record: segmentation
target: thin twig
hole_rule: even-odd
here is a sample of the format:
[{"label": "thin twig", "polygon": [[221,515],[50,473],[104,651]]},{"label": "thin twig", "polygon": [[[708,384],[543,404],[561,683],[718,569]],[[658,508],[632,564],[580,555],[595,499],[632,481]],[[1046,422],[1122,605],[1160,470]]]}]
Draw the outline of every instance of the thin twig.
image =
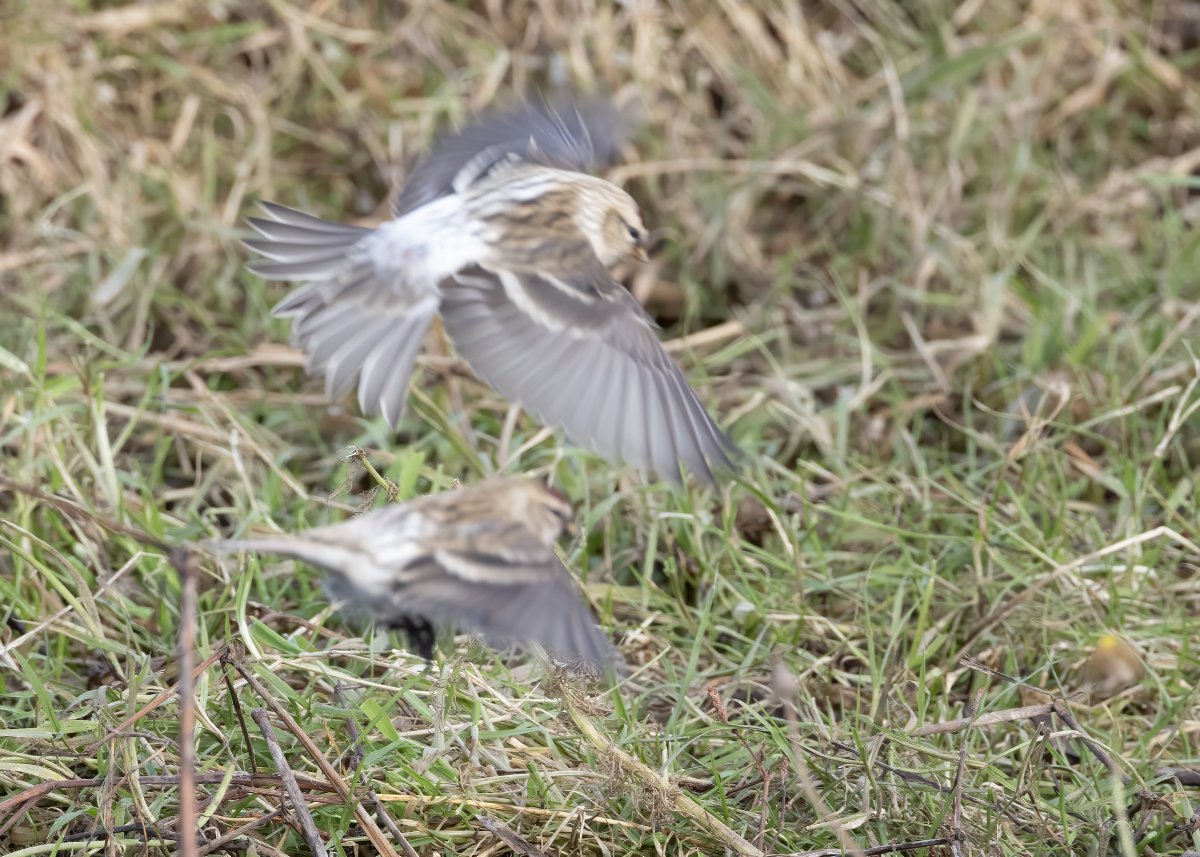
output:
[{"label": "thin twig", "polygon": [[262,708],[256,708],[251,711],[251,717],[259,727],[265,739],[271,756],[279,773],[306,842],[313,857],[327,857],[327,853],[320,833],[317,829],[304,797],[271,726],[266,710]]},{"label": "thin twig", "polygon": [[[942,794],[947,794],[951,793],[951,788],[921,774],[896,767],[877,758],[872,758],[870,763],[873,767],[896,776],[904,782],[919,785]],[[845,742],[833,741],[830,746],[851,756],[861,759],[859,749]],[[967,795],[966,800],[982,806],[990,806],[989,802]]]},{"label": "thin twig", "polygon": [[645,834],[653,833],[656,828],[651,825],[597,813],[584,813],[577,805],[566,808],[548,808],[527,804],[517,805],[488,800],[445,795],[393,794],[382,794],[379,799],[385,803],[396,802],[425,808],[442,807],[452,807],[464,810],[499,812],[566,821],[586,819],[589,824],[604,824],[612,827],[638,831]]},{"label": "thin twig", "polygon": [[[1067,701],[1061,698],[1053,698],[1049,704],[1049,712],[1035,712],[1034,717],[1050,713],[1057,715],[1067,726],[1075,731],[1088,749],[1111,771],[1115,774],[1118,770],[1113,761],[1099,745],[1087,736],[1067,706]],[[1047,696],[1044,692],[1019,679],[997,670],[971,658],[962,658],[962,664],[970,669],[1000,678],[1016,686],[1035,690]],[[1041,708],[1041,705],[1028,708]],[[1124,777],[1126,783],[1130,778]]]},{"label": "thin twig", "polygon": [[391,843],[366,809],[352,792],[318,747],[284,707],[272,696],[258,679],[238,661],[234,661],[234,666],[245,681],[268,706],[303,746],[332,786],[345,802],[352,805],[356,818],[374,847],[386,857],[399,857]]},{"label": "thin twig", "polygon": [[[1170,779],[1177,780],[1181,787],[1200,787],[1200,769],[1190,768],[1172,768],[1168,767],[1157,770],[1155,774],[1155,778]],[[1197,820],[1200,822],[1200,806],[1197,809]],[[1200,824],[1196,825],[1200,828]]]},{"label": "thin twig", "polygon": [[522,837],[501,821],[489,816],[481,815],[476,817],[476,822],[494,836],[498,838],[516,854],[522,857],[547,857],[546,853]]},{"label": "thin twig", "polygon": [[625,752],[603,734],[581,709],[569,688],[560,685],[558,696],[566,712],[584,738],[604,755],[616,761],[622,770],[638,778],[678,812],[696,822],[727,847],[742,857],[765,857],[764,852],[703,808],[688,795],[673,786],[668,779],[639,760]]},{"label": "thin twig", "polygon": [[665,350],[672,353],[698,347],[704,347],[723,343],[746,335],[749,331],[744,323],[735,319],[673,339],[664,341],[663,346]]},{"label": "thin twig", "polygon": [[349,452],[349,457],[358,462],[368,473],[372,478],[386,493],[389,502],[395,502],[398,494],[398,487],[396,483],[380,474],[368,458],[366,450],[360,447],[355,447]]},{"label": "thin twig", "polygon": [[143,833],[143,839],[169,839],[176,838],[177,834],[167,831],[160,831],[154,827],[141,823],[131,823],[107,828],[103,828],[67,835],[61,841],[65,843],[84,842],[107,839],[123,833]]},{"label": "thin twig", "polygon": [[197,857],[197,838],[198,832],[194,756],[195,702],[194,693],[194,654],[196,634],[196,559],[187,547],[171,551],[169,558],[181,581],[179,648],[179,768],[180,776],[178,818],[177,828],[180,838],[179,853],[184,857]]},{"label": "thin twig", "polygon": [[977,718],[966,717],[920,727],[907,733],[910,737],[920,737],[959,731],[969,726],[980,727],[1047,715],[1054,711],[1053,703],[1042,703],[1034,705],[994,712],[978,716]]},{"label": "thin twig", "polygon": [[780,661],[773,669],[772,685],[777,697],[781,700],[784,708],[795,770],[802,792],[824,825],[831,828],[839,841],[841,847],[839,853],[862,857],[863,852],[841,823],[825,803],[818,792],[809,770],[800,737],[798,713],[794,701],[799,690],[795,677]]},{"label": "thin twig", "polygon": [[497,470],[502,472],[507,468],[510,458],[510,448],[515,430],[521,411],[520,405],[510,405],[506,413],[497,447]]},{"label": "thin twig", "polygon": [[204,857],[216,850],[221,849],[229,843],[253,830],[266,824],[284,814],[282,803],[279,807],[254,819],[239,827],[233,828],[216,839],[209,842],[199,850],[198,857]]},{"label": "thin twig", "polygon": [[[940,847],[948,845],[950,840],[944,837],[898,843],[892,843],[868,848],[859,852],[864,857],[878,857],[884,855]],[[825,849],[790,853],[781,857],[843,857],[845,851],[839,849]]]},{"label": "thin twig", "polygon": [[[962,840],[962,811],[964,778],[966,767],[967,739],[965,735],[959,749],[955,778],[952,785],[953,805],[949,834],[951,853],[956,857],[960,857],[961,853],[960,844]],[[968,703],[967,714],[972,726],[977,718],[987,687],[980,688]]]},{"label": "thin twig", "polygon": [[229,671],[231,665],[230,654],[230,649],[226,648],[221,659],[222,667],[222,676],[240,728],[250,763],[251,772],[258,773],[258,768],[252,743],[238,697],[235,690]]},{"label": "thin twig", "polygon": [[[743,730],[735,729],[734,734],[748,754],[758,773],[762,789],[762,794],[760,804],[759,828],[754,843],[760,849],[764,848],[770,784],[770,776],[763,764],[762,759],[763,755],[762,751],[755,752],[750,746],[744,734]],[[712,705],[723,725],[729,726],[729,718],[715,685],[711,683],[707,687],[707,694]]]},{"label": "thin twig", "polygon": [[[785,816],[789,801],[787,789],[788,785],[789,760],[786,754],[780,757],[778,774],[780,795],[778,803],[781,818]],[[773,832],[771,852],[773,852],[783,832],[783,825],[777,825]]]},{"label": "thin twig", "polygon": [[[90,753],[111,739],[114,734],[128,732],[132,726],[162,704],[176,695],[180,686],[180,681],[176,681],[135,713],[127,718],[112,729],[106,732],[104,736],[87,747]],[[225,644],[215,653],[204,660],[191,671],[191,679],[194,683],[196,678],[224,656],[229,644]]]},{"label": "thin twig", "polygon": [[1060,718],[1068,727],[1076,732],[1080,740],[1097,759],[1115,776],[1120,776],[1120,768],[1102,747],[1088,736],[1079,723],[1062,700],[1055,700],[1052,704],[1054,714]]},{"label": "thin twig", "polygon": [[[369,786],[364,786],[368,797],[372,802],[379,820],[388,830],[406,857],[420,857],[417,851],[412,847],[386,810],[374,789]],[[352,742],[352,746],[348,762],[351,770],[356,771],[362,763],[362,740],[353,717],[348,717],[347,722]],[[348,711],[349,706],[341,686],[337,684],[334,688],[334,696],[339,706]]]},{"label": "thin twig", "polygon": [[[0,801],[0,818],[13,811],[20,812],[29,808],[47,795],[59,790],[95,788],[103,787],[107,777],[58,780],[42,782]],[[262,787],[280,784],[280,777],[260,774],[235,773],[230,784],[242,787]],[[169,786],[178,787],[180,780],[179,775],[142,775],[138,781],[141,786]],[[328,792],[337,792],[336,788],[326,782],[310,778],[296,777],[305,789]],[[197,784],[218,784],[224,781],[227,773],[217,771],[196,774],[194,779]]]}]

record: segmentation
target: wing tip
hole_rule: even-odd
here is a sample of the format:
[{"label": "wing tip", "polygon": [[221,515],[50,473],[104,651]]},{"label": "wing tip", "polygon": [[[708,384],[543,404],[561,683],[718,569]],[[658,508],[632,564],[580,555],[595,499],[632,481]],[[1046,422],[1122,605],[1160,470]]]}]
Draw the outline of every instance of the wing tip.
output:
[{"label": "wing tip", "polygon": [[257,202],[258,206],[262,209],[273,222],[283,222],[288,212],[300,213],[297,210],[270,200],[259,199]]},{"label": "wing tip", "polygon": [[604,644],[585,653],[577,652],[568,656],[548,649],[548,652],[570,672],[601,678],[608,676],[622,677],[628,673],[628,665],[620,651],[604,636]]}]

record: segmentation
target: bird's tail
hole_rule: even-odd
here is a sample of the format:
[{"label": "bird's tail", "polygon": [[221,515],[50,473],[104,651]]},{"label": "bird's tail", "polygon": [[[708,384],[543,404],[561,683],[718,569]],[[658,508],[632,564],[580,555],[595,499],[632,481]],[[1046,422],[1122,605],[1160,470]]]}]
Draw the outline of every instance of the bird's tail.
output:
[{"label": "bird's tail", "polygon": [[212,539],[200,543],[200,547],[210,551],[224,553],[246,552],[261,553],[272,553],[290,557],[335,573],[343,573],[361,560],[361,556],[354,550],[348,547],[301,536],[281,535],[233,539]]},{"label": "bird's tail", "polygon": [[309,374],[324,375],[329,399],[340,400],[357,385],[360,408],[368,415],[382,414],[393,428],[398,424],[406,405],[408,381],[421,342],[439,303],[435,294],[413,301],[399,300],[395,290],[397,271],[380,271],[369,253],[360,252],[362,245],[376,230],[330,222],[275,203],[261,202],[266,217],[250,218],[248,222],[260,237],[242,241],[246,247],[264,258],[249,264],[249,270],[268,280],[297,280],[305,282],[273,308],[274,316],[293,318],[292,342],[305,353]]},{"label": "bird's tail", "polygon": [[[301,280],[315,283],[336,278],[344,272],[350,262],[350,250],[374,230],[356,226],[331,222],[276,203],[262,201],[261,205],[267,217],[248,218],[248,224],[262,237],[243,240],[244,245],[265,259],[249,264],[250,270],[267,280]],[[304,303],[295,299],[300,289],[275,308],[275,315],[287,315]]]}]

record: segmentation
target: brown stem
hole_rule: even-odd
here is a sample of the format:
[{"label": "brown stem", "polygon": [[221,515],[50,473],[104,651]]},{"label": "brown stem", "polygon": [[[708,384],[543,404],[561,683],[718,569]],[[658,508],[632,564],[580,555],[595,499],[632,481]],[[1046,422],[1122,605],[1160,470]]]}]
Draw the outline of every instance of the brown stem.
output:
[{"label": "brown stem", "polygon": [[329,761],[291,715],[243,665],[235,661],[234,666],[242,677],[301,744],[317,765],[330,784],[345,802],[353,805],[355,816],[374,847],[385,857],[399,857],[391,843],[363,805],[358,800]]},{"label": "brown stem", "polygon": [[179,576],[181,585],[179,647],[179,771],[180,775],[177,829],[180,837],[179,852],[182,857],[197,857],[198,822],[197,817],[194,753],[195,704],[194,691],[194,661],[196,629],[196,560],[188,549],[184,547],[171,551],[169,559]]},{"label": "brown stem", "polygon": [[764,852],[744,838],[702,807],[687,794],[674,787],[668,779],[618,747],[599,730],[587,715],[582,712],[572,697],[570,690],[564,688],[559,697],[567,713],[585,739],[602,753],[616,760],[623,771],[635,776],[671,804],[676,811],[696,822],[718,840],[741,857],[765,857]]},{"label": "brown stem", "polygon": [[270,724],[266,710],[262,708],[256,708],[251,711],[251,717],[259,727],[266,741],[269,751],[289,798],[305,839],[313,857],[327,857],[327,853],[320,833],[317,829],[304,797]]}]

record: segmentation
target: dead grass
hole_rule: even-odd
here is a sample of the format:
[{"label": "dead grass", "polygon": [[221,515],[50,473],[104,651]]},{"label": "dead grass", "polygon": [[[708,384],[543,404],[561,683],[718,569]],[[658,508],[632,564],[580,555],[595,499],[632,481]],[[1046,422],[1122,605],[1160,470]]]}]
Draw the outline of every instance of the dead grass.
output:
[{"label": "dead grass", "polygon": [[[824,4],[774,0],[537,0],[409,3],[165,2],[97,6],[19,1],[0,9],[0,447],[6,476],[82,506],[0,489],[0,823],[7,854],[169,852],[177,841],[180,585],[163,551],[92,521],[95,514],[168,541],[265,525],[292,528],[345,515],[374,484],[344,453],[357,447],[404,498],[496,470],[552,472],[579,505],[580,534],[566,554],[636,671],[615,689],[561,686],[534,664],[464,644],[428,672],[389,639],[330,611],[310,570],[283,563],[202,565],[198,597],[195,758],[205,848],[311,854],[294,812],[281,810],[290,774],[333,854],[403,853],[390,824],[421,854],[710,854],[746,842],[749,853],[961,853],[1167,854],[1200,848],[1196,630],[1200,607],[1200,373],[1196,355],[1200,254],[1200,53],[1193,0]],[[389,193],[436,130],[512,93],[567,84],[638,101],[646,126],[616,173],[655,227],[655,262],[629,284],[661,319],[713,410],[760,463],[724,494],[643,485],[520,419],[448,354],[428,353],[409,419],[398,436],[322,399],[268,313],[284,288],[245,275],[233,235],[259,196],[366,223],[386,216]],[[1130,641],[1142,678],[1103,701],[1080,693],[1090,651],[1109,632]],[[250,710],[265,707],[286,767],[275,762]],[[229,643],[244,674],[216,662]]]}]

